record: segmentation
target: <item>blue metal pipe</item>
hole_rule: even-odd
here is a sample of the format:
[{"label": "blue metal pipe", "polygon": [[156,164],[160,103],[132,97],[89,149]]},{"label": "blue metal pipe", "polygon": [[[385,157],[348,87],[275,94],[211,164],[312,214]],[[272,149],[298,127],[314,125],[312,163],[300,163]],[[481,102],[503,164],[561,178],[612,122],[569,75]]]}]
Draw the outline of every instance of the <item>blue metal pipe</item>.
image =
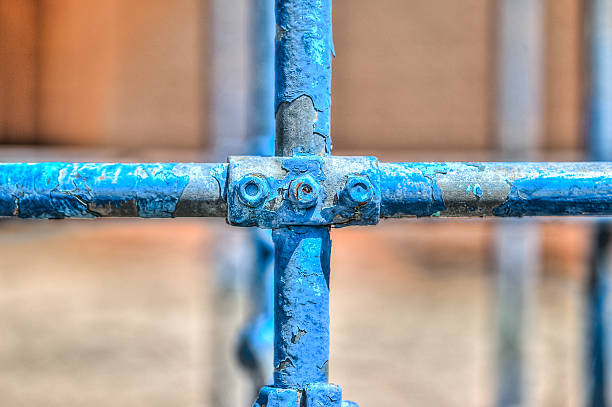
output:
[{"label": "blue metal pipe", "polygon": [[[381,218],[415,217],[471,217],[494,216],[499,217],[612,215],[612,162],[572,163],[452,163],[380,163]],[[226,190],[227,164],[171,164],[59,163],[12,163],[0,165],[0,216],[14,216],[24,218],[161,217],[227,217]]]},{"label": "blue metal pipe", "polygon": [[[256,401],[255,406],[263,405],[284,407],[304,405],[299,401],[305,392],[305,405],[340,406],[341,394],[339,387],[328,385],[329,335],[329,286],[331,239],[329,226],[314,227],[283,227],[272,231],[275,248],[274,371],[274,388],[296,392],[287,402],[275,402],[265,395],[267,390],[263,389],[261,395],[269,399],[261,403]],[[329,155],[331,151],[331,140],[329,136],[331,96],[331,65],[333,53],[331,27],[331,0],[276,0],[276,156],[290,156],[297,154]]]},{"label": "blue metal pipe", "polygon": [[415,216],[466,217],[485,216],[508,217],[537,216],[563,216],[612,215],[612,162],[592,163],[392,163],[380,164],[381,178],[381,217],[389,218]]},{"label": "blue metal pipe", "polygon": [[[587,406],[606,407],[609,399],[609,374],[610,350],[609,327],[612,323],[608,305],[610,240],[612,232],[610,222],[603,220],[596,225],[592,233],[592,245],[588,270],[586,293],[586,343],[587,347],[586,352],[587,361],[585,382],[586,388]],[[612,0],[591,0],[589,4],[588,21],[590,74],[588,132],[588,141],[591,158],[595,160],[612,160]]]},{"label": "blue metal pipe", "polygon": [[331,69],[333,54],[332,26],[331,22],[332,4],[331,0],[276,0],[276,92],[275,96],[276,118],[276,156],[291,156],[295,153],[325,155],[331,153],[330,122],[331,94]]},{"label": "blue metal pipe", "polygon": [[274,387],[303,390],[310,384],[328,382],[329,336],[329,283],[331,242],[328,227],[295,227],[274,230],[273,239],[275,246],[275,292],[274,315],[275,337],[274,362]]},{"label": "blue metal pipe", "polygon": [[14,216],[22,218],[75,218],[122,217],[165,218],[187,216],[209,216],[222,217],[226,215],[227,207],[224,199],[225,181],[227,170],[227,164],[127,164],[105,163],[57,163],[22,163],[0,164],[0,216]]}]

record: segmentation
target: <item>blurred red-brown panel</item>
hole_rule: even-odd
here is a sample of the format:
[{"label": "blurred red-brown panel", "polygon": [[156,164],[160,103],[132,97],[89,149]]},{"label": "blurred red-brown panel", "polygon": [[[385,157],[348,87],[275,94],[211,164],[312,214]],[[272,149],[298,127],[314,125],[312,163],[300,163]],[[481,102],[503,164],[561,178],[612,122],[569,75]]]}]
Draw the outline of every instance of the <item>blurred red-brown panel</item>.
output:
[{"label": "blurred red-brown panel", "polygon": [[336,50],[333,109],[332,113],[334,144],[338,147],[375,148],[462,149],[485,148],[491,143],[489,119],[494,112],[490,91],[492,69],[491,46],[493,39],[489,30],[492,2],[483,0],[443,1],[419,0],[383,0],[375,2],[357,1],[334,2],[334,35]]},{"label": "blurred red-brown panel", "polygon": [[199,0],[179,0],[170,2],[161,0],[133,0],[128,2],[117,0],[43,0],[41,99],[41,140],[53,144],[85,144],[136,147],[198,147],[201,142],[203,126],[200,117],[203,111],[201,59],[202,48],[209,43],[202,36],[201,23],[203,6]]},{"label": "blurred red-brown panel", "polygon": [[35,46],[37,13],[37,0],[1,0],[0,5],[0,143],[28,143],[34,141],[36,117],[35,103],[36,97],[35,81],[36,73],[36,50]]}]

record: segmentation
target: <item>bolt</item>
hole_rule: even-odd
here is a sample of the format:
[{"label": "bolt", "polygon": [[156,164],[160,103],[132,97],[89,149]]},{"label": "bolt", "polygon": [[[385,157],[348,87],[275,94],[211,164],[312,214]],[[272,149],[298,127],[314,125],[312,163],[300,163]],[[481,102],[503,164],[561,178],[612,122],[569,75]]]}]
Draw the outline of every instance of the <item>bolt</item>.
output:
[{"label": "bolt", "polygon": [[250,207],[258,207],[262,205],[269,196],[269,186],[262,174],[252,174],[243,177],[239,182],[238,189],[238,197],[242,203]]},{"label": "bolt", "polygon": [[291,181],[289,188],[289,198],[294,205],[301,209],[306,209],[315,206],[317,202],[320,188],[318,182],[317,183],[311,175],[303,175]]},{"label": "bolt", "polygon": [[349,176],[345,186],[342,192],[343,196],[348,200],[348,202],[354,206],[362,206],[371,201],[374,195],[374,188],[368,177],[364,176]]}]

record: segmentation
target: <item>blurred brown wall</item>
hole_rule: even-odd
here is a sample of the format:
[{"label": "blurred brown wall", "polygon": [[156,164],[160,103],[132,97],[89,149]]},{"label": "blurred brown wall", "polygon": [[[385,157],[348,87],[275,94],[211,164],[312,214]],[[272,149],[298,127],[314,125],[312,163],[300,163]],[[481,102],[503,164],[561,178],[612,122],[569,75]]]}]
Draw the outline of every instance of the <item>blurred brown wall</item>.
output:
[{"label": "blurred brown wall", "polygon": [[[208,61],[210,36],[207,12],[209,6],[206,0],[0,0],[0,141],[29,143],[33,140],[49,144],[75,144],[138,147],[199,147],[207,145],[208,123]],[[337,0],[334,4],[334,30],[336,57],[334,68],[333,123],[334,147],[341,149],[379,150],[384,149],[489,149],[495,147],[495,2],[484,0],[381,0],[376,2]],[[581,3],[577,0],[546,1],[545,131],[542,147],[553,149],[572,149],[580,146],[581,85],[580,74]]]},{"label": "blurred brown wall", "polygon": [[17,142],[26,143],[34,141],[36,117],[36,78],[37,50],[36,46],[38,13],[36,0],[0,0],[0,142]]}]

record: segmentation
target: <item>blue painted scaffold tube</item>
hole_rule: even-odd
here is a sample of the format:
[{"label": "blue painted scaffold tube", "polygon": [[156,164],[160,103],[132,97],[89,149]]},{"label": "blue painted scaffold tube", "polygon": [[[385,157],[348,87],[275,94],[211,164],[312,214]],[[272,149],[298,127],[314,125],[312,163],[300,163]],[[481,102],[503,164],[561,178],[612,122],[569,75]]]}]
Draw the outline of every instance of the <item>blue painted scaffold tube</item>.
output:
[{"label": "blue painted scaffold tube", "polygon": [[[262,389],[254,407],[282,407],[317,406],[338,407],[342,405],[341,387],[328,384],[329,335],[329,287],[331,242],[329,225],[313,226],[279,227],[272,231],[275,248],[274,308],[274,386]],[[275,152],[277,156],[309,155],[328,156],[332,150],[329,132],[331,93],[331,62],[333,53],[331,29],[331,0],[276,0],[276,139]],[[299,184],[303,194],[295,195],[295,205],[303,208],[312,207],[318,186],[311,182],[306,169]]]},{"label": "blue painted scaffold tube", "polygon": [[489,216],[503,217],[612,215],[612,163],[606,162],[578,163],[482,163],[405,163],[381,164],[381,217],[388,218],[413,216],[466,217]]},{"label": "blue painted scaffold tube", "polygon": [[14,216],[22,218],[75,218],[120,217],[165,218],[190,216],[207,217],[222,217],[226,215],[227,206],[223,197],[227,164],[128,164],[106,163],[56,163],[20,163],[0,164],[0,216]]},{"label": "blue painted scaffold tube", "polygon": [[[612,162],[568,163],[469,163],[449,162],[445,163],[379,163],[380,172],[381,218],[420,217],[494,217],[612,215]],[[70,218],[125,217],[165,218],[170,217],[227,217],[226,190],[228,164],[172,164],[60,163],[0,163],[0,216],[11,216],[24,218]],[[279,180],[274,189],[283,200],[292,198],[287,196],[287,185]],[[321,227],[331,227],[334,223],[320,223]]]},{"label": "blue painted scaffold tube", "polygon": [[[329,280],[331,243],[328,226],[315,227],[279,228],[272,233],[275,246],[275,318],[274,387],[294,389],[302,391],[310,384],[328,382],[329,335]],[[331,143],[329,135],[331,94],[331,65],[333,52],[331,26],[331,0],[276,0],[276,156],[290,156],[296,154],[328,155],[331,151]]]}]

